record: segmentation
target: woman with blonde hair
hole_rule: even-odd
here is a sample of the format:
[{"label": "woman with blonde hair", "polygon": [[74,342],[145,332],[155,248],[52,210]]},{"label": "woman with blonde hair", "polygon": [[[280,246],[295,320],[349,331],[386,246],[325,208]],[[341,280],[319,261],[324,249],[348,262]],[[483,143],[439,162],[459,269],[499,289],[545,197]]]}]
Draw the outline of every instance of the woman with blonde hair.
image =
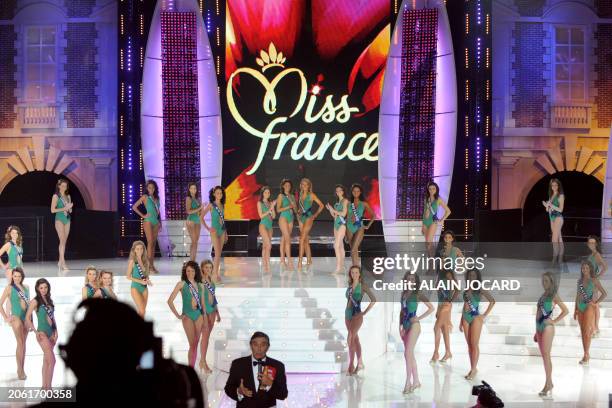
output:
[{"label": "woman with blonde hair", "polygon": [[12,225],[7,228],[5,236],[5,244],[0,249],[0,257],[6,253],[8,257],[8,262],[3,266],[6,272],[6,278],[10,281],[12,277],[12,270],[18,267],[23,268],[22,258],[23,256],[23,238],[19,227]]},{"label": "woman with blonde hair", "polygon": [[85,284],[82,290],[82,300],[93,297],[98,298],[102,297],[98,284],[99,278],[99,274],[97,270],[94,266],[90,265],[85,270]]},{"label": "woman with blonde hair", "polygon": [[218,303],[216,295],[216,287],[212,278],[213,270],[213,263],[209,260],[204,260],[201,264],[200,268],[202,272],[202,280],[205,314],[205,322],[203,326],[203,331],[201,339],[201,353],[200,368],[207,373],[211,373],[212,371],[207,364],[206,358],[210,337],[216,321],[220,323],[221,319],[218,307]]},{"label": "woman with blonde hair", "polygon": [[[575,301],[574,320],[578,321],[580,328],[584,353],[583,357],[578,363],[585,366],[589,364],[590,356],[590,348],[592,337],[594,330],[594,318],[595,308],[606,298],[607,293],[596,276],[593,266],[588,260],[584,260],[581,264],[581,275],[577,282],[577,291]],[[600,295],[595,300],[594,298],[597,293]]]},{"label": "woman with blonde hair", "polygon": [[130,251],[128,264],[126,273],[126,277],[131,283],[131,295],[136,305],[137,311],[141,317],[144,317],[148,299],[148,287],[153,285],[149,277],[150,271],[149,266],[150,266],[146,248],[144,242],[135,240]]},{"label": "woman with blonde hair", "polygon": [[[542,276],[542,284],[544,291],[537,303],[536,320],[536,332],[534,335],[534,341],[538,344],[545,368],[546,380],[544,388],[538,393],[542,397],[551,397],[553,385],[552,380],[552,366],[551,351],[555,330],[556,323],[562,320],[568,313],[568,309],[559,296],[557,292],[558,287],[555,278],[551,272],[545,272]],[[555,305],[558,305],[561,310],[560,315],[553,319],[552,316]]]},{"label": "woman with blonde hair", "polygon": [[98,285],[101,295],[102,299],[112,299],[117,300],[117,297],[113,289],[113,272],[105,270],[99,271],[99,280]]},{"label": "woman with blonde hair", "polygon": [[[299,190],[298,209],[298,221],[300,233],[298,257],[298,270],[302,270],[302,262],[304,254],[307,256],[307,267],[312,265],[312,257],[309,239],[309,235],[314,221],[324,209],[323,204],[317,196],[312,190],[312,184],[311,180],[307,178],[303,178],[300,182]],[[316,212],[313,212],[313,203],[317,203],[317,208]]]},{"label": "woman with blonde hair", "polygon": [[57,181],[56,190],[52,197],[51,206],[51,213],[55,215],[55,226],[59,241],[59,245],[58,249],[59,253],[58,267],[64,272],[69,271],[65,261],[65,252],[67,240],[70,232],[71,220],[71,216],[73,205],[68,190],[69,185],[66,179],[61,178]]}]

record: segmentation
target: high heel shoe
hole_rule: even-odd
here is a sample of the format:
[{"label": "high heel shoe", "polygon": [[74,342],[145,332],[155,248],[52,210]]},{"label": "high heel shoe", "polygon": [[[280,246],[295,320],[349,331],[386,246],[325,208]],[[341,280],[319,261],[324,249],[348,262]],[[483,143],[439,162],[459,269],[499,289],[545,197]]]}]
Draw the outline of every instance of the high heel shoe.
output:
[{"label": "high heel shoe", "polygon": [[589,364],[589,359],[584,359],[583,357],[583,359],[579,361],[579,364],[583,366],[588,366]]},{"label": "high heel shoe", "polygon": [[450,364],[452,359],[452,355],[448,356],[444,356],[439,362],[442,364],[448,363]]},{"label": "high heel shoe", "polygon": [[430,360],[429,363],[432,365],[436,364],[439,360],[439,356],[436,354],[434,354]]},{"label": "high heel shoe", "polygon": [[412,391],[412,386],[410,384],[406,384],[402,392],[404,394],[410,394]]},{"label": "high heel shoe", "polygon": [[410,393],[413,393],[414,392],[421,387],[421,384],[419,383],[417,384],[413,384],[410,388]]},{"label": "high heel shoe", "polygon": [[358,363],[358,364],[355,370],[354,369],[354,374],[358,374],[357,373],[364,370],[365,369],[365,365],[364,367],[363,363]]},{"label": "high heel shoe", "polygon": [[546,387],[541,391],[538,394],[539,397],[546,399],[551,399],[552,397],[552,392],[553,386],[552,386],[548,389],[546,389]]}]

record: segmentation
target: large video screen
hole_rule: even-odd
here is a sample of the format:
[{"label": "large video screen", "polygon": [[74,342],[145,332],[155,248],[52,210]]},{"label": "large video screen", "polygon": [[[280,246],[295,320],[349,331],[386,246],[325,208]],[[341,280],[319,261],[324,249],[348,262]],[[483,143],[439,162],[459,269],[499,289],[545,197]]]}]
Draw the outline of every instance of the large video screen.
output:
[{"label": "large video screen", "polygon": [[302,176],[313,182],[313,190],[324,202],[332,202],[336,183],[348,188],[354,183],[360,183],[365,189],[365,198],[379,214],[378,173],[378,118],[383,76],[390,39],[390,1],[381,0],[227,0],[225,82],[222,90],[224,155],[223,160],[223,184],[226,188],[227,200],[225,214],[228,219],[258,219],[256,204],[260,188],[265,185],[272,187],[273,199],[279,193],[282,178],[292,179],[296,190]]}]

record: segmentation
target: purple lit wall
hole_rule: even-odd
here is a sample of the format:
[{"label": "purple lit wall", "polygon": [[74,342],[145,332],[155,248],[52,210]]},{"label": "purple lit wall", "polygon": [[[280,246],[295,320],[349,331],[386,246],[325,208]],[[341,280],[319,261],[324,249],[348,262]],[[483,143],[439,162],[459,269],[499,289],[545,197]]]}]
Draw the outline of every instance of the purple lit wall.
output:
[{"label": "purple lit wall", "polygon": [[436,62],[438,14],[437,9],[425,9],[415,10],[405,9],[402,27],[402,64],[400,106],[400,131],[398,147],[397,190],[396,219],[418,219],[423,213],[423,191],[434,175],[436,85]]},{"label": "purple lit wall", "polygon": [[165,218],[177,220],[185,218],[184,205],[185,190],[188,183],[200,179],[200,155],[198,97],[197,49],[196,32],[196,14],[191,12],[161,12],[162,69],[163,123],[165,189]]}]

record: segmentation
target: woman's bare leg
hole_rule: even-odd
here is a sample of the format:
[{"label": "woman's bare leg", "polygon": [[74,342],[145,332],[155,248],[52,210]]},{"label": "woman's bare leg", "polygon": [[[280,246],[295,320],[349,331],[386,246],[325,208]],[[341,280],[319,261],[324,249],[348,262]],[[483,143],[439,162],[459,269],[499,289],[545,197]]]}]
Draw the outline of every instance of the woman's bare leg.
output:
[{"label": "woman's bare leg", "polygon": [[132,288],[130,289],[132,298],[134,301],[136,305],[137,312],[140,316],[144,318],[146,307],[147,299],[145,298],[145,294],[147,294],[148,290],[146,290],[141,294],[136,288]]},{"label": "woman's bare leg", "polygon": [[58,250],[59,256],[58,263],[60,267],[65,268],[65,254],[66,244],[70,228],[70,223],[65,225],[60,221],[55,221],[55,227],[58,237],[59,241]]},{"label": "woman's bare leg", "polygon": [[351,246],[351,254],[352,264],[355,265],[360,266],[359,249],[363,239],[364,233],[363,227],[359,229],[352,235]]},{"label": "woman's bare leg", "polygon": [[17,370],[18,378],[22,380],[25,379],[24,362],[25,360],[26,342],[28,332],[23,322],[19,318],[14,318],[11,324],[16,340],[16,358]]},{"label": "woman's bare leg", "polygon": [[37,340],[43,352],[42,379],[42,389],[49,389],[51,388],[54,369],[55,363],[55,357],[53,351],[54,345],[47,336],[46,334],[39,332],[37,334]]},{"label": "woman's bare leg", "polygon": [[[197,354],[197,348],[198,342],[196,339],[196,335],[197,331],[195,326],[195,322],[186,316],[183,316],[181,320],[188,342],[188,362],[189,366],[194,367]],[[201,324],[201,316],[199,319]]]}]

